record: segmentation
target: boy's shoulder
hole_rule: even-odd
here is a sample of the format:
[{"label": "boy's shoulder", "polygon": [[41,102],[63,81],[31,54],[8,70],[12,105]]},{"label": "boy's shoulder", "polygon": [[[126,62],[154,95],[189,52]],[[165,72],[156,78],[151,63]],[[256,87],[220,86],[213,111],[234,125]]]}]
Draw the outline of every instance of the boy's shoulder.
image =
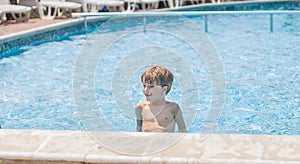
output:
[{"label": "boy's shoulder", "polygon": [[138,103],[137,103],[135,107],[136,108],[140,108],[141,110],[144,106],[149,105],[150,105],[150,102],[148,101],[142,101]]},{"label": "boy's shoulder", "polygon": [[167,102],[167,107],[165,109],[167,110],[175,116],[177,116],[178,112],[181,112],[181,108],[180,107],[177,103],[173,102]]},{"label": "boy's shoulder", "polygon": [[166,100],[166,104],[171,106],[178,107],[180,106],[175,102],[167,101]]}]

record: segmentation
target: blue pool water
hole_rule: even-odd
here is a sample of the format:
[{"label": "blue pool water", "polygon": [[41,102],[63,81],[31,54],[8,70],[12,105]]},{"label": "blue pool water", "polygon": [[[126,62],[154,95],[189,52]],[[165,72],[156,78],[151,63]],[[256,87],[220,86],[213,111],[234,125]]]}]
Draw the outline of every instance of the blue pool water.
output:
[{"label": "blue pool water", "polygon": [[[152,64],[145,64],[131,71],[133,64],[138,65],[144,57],[155,65],[159,60],[155,54],[165,55],[170,52],[176,54],[167,58],[169,66],[176,76],[173,87],[167,99],[178,102],[182,107],[186,107],[184,103],[191,103],[186,108],[182,108],[184,116],[190,132],[200,132],[205,122],[210,121],[207,117],[212,99],[212,84],[211,77],[203,60],[190,44],[166,31],[152,30],[145,30],[144,22],[137,19],[126,19],[122,28],[108,21],[105,25],[110,29],[100,28],[88,37],[84,34],[71,35],[58,40],[31,46],[24,46],[7,53],[5,58],[0,59],[0,123],[2,128],[25,129],[47,129],[70,130],[98,129],[103,130],[135,131],[134,104],[144,99],[142,93],[142,87],[139,80],[141,73]],[[221,59],[225,74],[226,96],[223,109],[214,133],[276,134],[300,135],[300,130],[300,15],[274,15],[274,33],[269,32],[269,15],[229,15],[210,16],[207,37],[214,45]],[[87,55],[96,49],[88,49],[89,45],[95,42],[104,42],[103,38],[117,35],[117,31],[122,31],[124,35],[118,37],[98,60],[94,71],[94,92],[97,106],[93,109],[79,110],[74,97],[74,71],[80,55]],[[147,22],[147,28],[160,29],[162,25],[189,31],[185,35],[191,35],[192,28],[177,22],[158,18]],[[187,65],[186,69],[194,73],[195,82],[181,83],[178,79],[187,77],[178,65],[179,59]],[[115,81],[122,64],[127,64],[127,71],[131,73],[121,81]],[[199,28],[204,27],[204,17],[185,18],[196,23]],[[111,126],[108,130],[97,117],[104,117],[105,122]],[[119,90],[124,84],[126,89],[124,93]],[[184,99],[185,95],[192,95],[188,100]],[[193,89],[185,91],[182,89],[190,87]],[[199,98],[193,101],[193,97]],[[193,104],[196,100],[198,104]]]}]

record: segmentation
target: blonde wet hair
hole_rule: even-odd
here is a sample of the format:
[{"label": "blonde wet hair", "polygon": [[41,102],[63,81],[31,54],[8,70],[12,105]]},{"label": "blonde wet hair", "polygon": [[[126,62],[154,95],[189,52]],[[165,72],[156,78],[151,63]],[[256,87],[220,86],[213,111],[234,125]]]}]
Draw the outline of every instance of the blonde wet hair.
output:
[{"label": "blonde wet hair", "polygon": [[152,84],[157,83],[155,84],[161,85],[161,87],[167,86],[167,90],[166,94],[168,94],[171,89],[173,81],[173,75],[171,71],[165,67],[161,66],[154,66],[148,69],[142,74],[141,78],[141,82],[144,83]]}]

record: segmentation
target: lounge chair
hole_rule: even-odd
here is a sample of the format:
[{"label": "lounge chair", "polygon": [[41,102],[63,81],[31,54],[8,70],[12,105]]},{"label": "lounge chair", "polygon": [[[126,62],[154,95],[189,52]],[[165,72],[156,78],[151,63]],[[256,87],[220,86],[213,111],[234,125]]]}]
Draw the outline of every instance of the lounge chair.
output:
[{"label": "lounge chair", "polygon": [[60,17],[64,15],[67,16],[71,16],[72,10],[81,8],[81,4],[72,2],[69,2],[57,0],[40,0],[40,2],[37,2],[39,6],[39,13],[42,19],[53,19],[56,17]]},{"label": "lounge chair", "polygon": [[66,0],[69,2],[74,2],[82,4],[83,12],[98,12],[98,11],[101,6],[105,6],[107,7],[109,11],[116,11],[114,12],[120,11],[124,11],[124,1],[120,0]]},{"label": "lounge chair", "polygon": [[40,17],[39,10],[38,11],[39,7],[38,0],[18,0],[18,5],[27,6],[32,8],[31,13],[31,18],[33,18]]},{"label": "lounge chair", "polygon": [[109,10],[110,11],[124,11],[124,1],[116,0],[86,0],[88,10],[91,11],[93,11],[93,8],[94,6],[97,11],[100,7],[101,6],[106,6]]},{"label": "lounge chair", "polygon": [[137,6],[141,5],[142,9],[145,10],[157,9],[159,5],[159,0],[125,0],[125,1],[127,4],[127,10],[125,11],[135,11]]},{"label": "lounge chair", "polygon": [[141,0],[141,3],[140,1],[143,10],[146,10],[157,9],[159,5],[159,0]]},{"label": "lounge chair", "polygon": [[30,17],[31,12],[31,8],[26,6],[18,5],[14,5],[9,3],[11,2],[8,0],[0,0],[0,10],[2,14],[0,14],[1,18],[1,22],[5,21],[7,19],[6,16],[7,13],[10,13],[14,20],[18,21],[16,22],[28,21]]},{"label": "lounge chair", "polygon": [[81,4],[82,8],[83,13],[84,12],[88,12],[86,1],[87,0],[64,0],[67,2],[72,2]]}]

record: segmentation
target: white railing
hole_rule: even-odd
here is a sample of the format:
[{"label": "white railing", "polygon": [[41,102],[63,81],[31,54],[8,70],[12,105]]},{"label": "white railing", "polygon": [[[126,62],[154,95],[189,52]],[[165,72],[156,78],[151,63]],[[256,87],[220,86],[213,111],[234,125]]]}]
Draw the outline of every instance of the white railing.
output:
[{"label": "white railing", "polygon": [[274,20],[273,15],[286,14],[300,14],[300,10],[258,10],[256,11],[183,11],[165,12],[167,11],[161,12],[114,12],[84,13],[72,13],[73,18],[74,17],[78,17],[80,16],[84,18],[84,23],[86,30],[87,28],[87,22],[86,17],[101,16],[109,17],[116,16],[128,15],[129,16],[166,16],[170,15],[193,16],[204,16],[204,26],[205,32],[208,32],[208,16],[213,15],[234,15],[239,14],[243,15],[250,14],[264,14],[269,15],[269,18],[270,32],[274,32],[273,25]]}]

